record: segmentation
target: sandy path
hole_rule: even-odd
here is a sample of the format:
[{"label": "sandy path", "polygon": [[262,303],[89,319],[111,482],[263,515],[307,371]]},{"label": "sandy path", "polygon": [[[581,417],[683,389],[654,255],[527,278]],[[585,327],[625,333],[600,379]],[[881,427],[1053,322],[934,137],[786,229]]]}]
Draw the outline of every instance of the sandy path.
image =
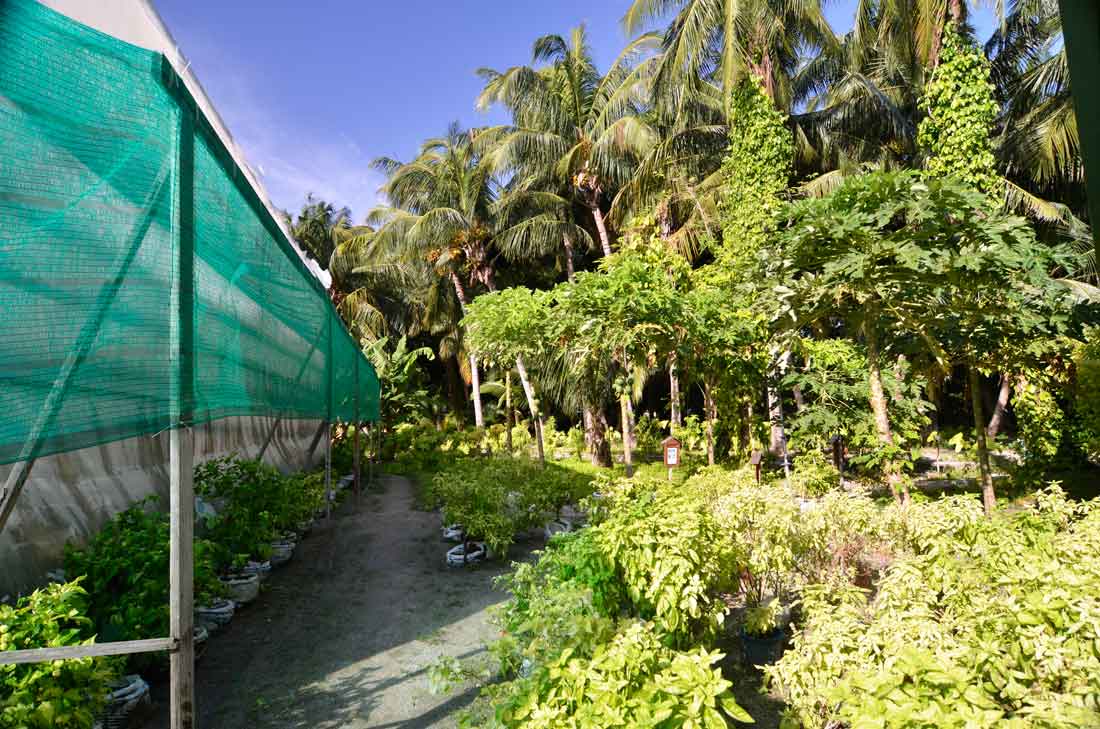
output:
[{"label": "sandy path", "polygon": [[[319,524],[298,549],[292,562],[271,576],[259,601],[243,610],[229,627],[215,636],[198,666],[197,693],[200,729],[386,727],[413,729],[454,726],[457,712],[474,698],[474,691],[459,690],[447,696],[430,695],[426,668],[443,655],[477,659],[492,631],[485,609],[506,597],[492,587],[492,578],[506,570],[504,563],[465,569],[446,568],[443,558],[447,546],[440,538],[438,514],[413,510],[412,484],[400,477],[383,477],[380,493],[364,494],[360,509],[351,495],[330,524]],[[167,726],[167,709],[161,700],[157,713],[144,729],[161,729]]]}]

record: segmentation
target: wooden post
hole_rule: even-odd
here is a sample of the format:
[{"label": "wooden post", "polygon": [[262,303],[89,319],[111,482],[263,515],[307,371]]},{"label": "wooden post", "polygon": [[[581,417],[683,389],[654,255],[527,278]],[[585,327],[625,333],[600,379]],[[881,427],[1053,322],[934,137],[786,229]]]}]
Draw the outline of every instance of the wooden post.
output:
[{"label": "wooden post", "polygon": [[360,481],[361,471],[360,431],[361,427],[360,414],[359,410],[360,402],[359,361],[362,355],[361,352],[357,352],[355,360],[355,381],[356,385],[355,404],[355,427],[353,452],[354,462],[354,467],[353,471],[357,506],[361,503],[361,485]]},{"label": "wooden post", "polygon": [[193,540],[194,518],[193,470],[193,437],[191,429],[181,427],[171,431],[170,442],[171,480],[170,505],[170,636],[177,649],[170,654],[171,691],[171,729],[193,729],[195,710],[194,683],[193,601]]},{"label": "wooden post", "polygon": [[170,655],[170,729],[194,729],[195,722],[193,605],[194,550],[193,432],[191,428],[195,401],[194,381],[195,257],[194,214],[194,156],[196,107],[186,93],[180,93],[180,122],[177,152],[176,227],[178,255],[171,299],[170,359],[171,363],[169,474],[170,478],[170,617],[170,637],[176,648]]},{"label": "wooden post", "polygon": [[361,488],[360,484],[361,466],[360,461],[361,457],[360,444],[360,435],[361,423],[357,421],[355,426],[354,443],[354,477],[357,505],[361,498]]}]

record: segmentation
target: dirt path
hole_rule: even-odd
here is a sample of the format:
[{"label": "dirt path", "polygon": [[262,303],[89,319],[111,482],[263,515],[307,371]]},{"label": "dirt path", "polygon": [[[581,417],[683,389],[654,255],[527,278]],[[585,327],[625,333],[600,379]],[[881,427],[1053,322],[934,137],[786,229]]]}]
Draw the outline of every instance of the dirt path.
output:
[{"label": "dirt path", "polygon": [[[505,563],[465,569],[447,568],[443,560],[447,544],[440,539],[438,514],[414,511],[412,485],[402,477],[382,477],[380,493],[364,494],[360,509],[351,495],[330,524],[319,524],[299,547],[292,562],[269,578],[259,601],[241,611],[230,626],[214,636],[197,669],[197,698],[200,729],[306,728],[333,729],[339,727],[420,729],[455,726],[456,714],[475,697],[473,689],[434,697],[428,690],[427,668],[443,655],[476,659],[493,632],[485,609],[506,597],[492,587],[492,578],[506,571]],[[169,723],[160,685],[158,713],[143,729],[164,729]]]}]

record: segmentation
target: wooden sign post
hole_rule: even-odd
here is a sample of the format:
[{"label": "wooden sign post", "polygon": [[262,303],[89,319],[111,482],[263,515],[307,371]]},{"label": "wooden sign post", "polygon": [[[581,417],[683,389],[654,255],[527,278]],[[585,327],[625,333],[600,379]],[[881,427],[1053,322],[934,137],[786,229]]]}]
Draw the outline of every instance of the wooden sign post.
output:
[{"label": "wooden sign post", "polygon": [[664,464],[668,470],[668,480],[672,482],[673,469],[681,466],[682,457],[681,442],[674,437],[670,437],[662,441]]},{"label": "wooden sign post", "polygon": [[753,450],[750,455],[750,462],[755,468],[756,480],[758,484],[761,482],[761,474],[762,452],[759,450]]}]

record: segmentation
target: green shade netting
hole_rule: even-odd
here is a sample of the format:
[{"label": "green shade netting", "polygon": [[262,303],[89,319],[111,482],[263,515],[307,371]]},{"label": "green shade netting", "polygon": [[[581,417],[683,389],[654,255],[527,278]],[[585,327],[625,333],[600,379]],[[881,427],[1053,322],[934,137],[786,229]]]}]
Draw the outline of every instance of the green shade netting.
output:
[{"label": "green shade netting", "polygon": [[224,418],[251,415],[334,420],[378,420],[379,384],[375,372],[344,327],[321,284],[309,272],[161,54],[140,49],[86,27],[29,0],[0,0],[0,464]]}]

